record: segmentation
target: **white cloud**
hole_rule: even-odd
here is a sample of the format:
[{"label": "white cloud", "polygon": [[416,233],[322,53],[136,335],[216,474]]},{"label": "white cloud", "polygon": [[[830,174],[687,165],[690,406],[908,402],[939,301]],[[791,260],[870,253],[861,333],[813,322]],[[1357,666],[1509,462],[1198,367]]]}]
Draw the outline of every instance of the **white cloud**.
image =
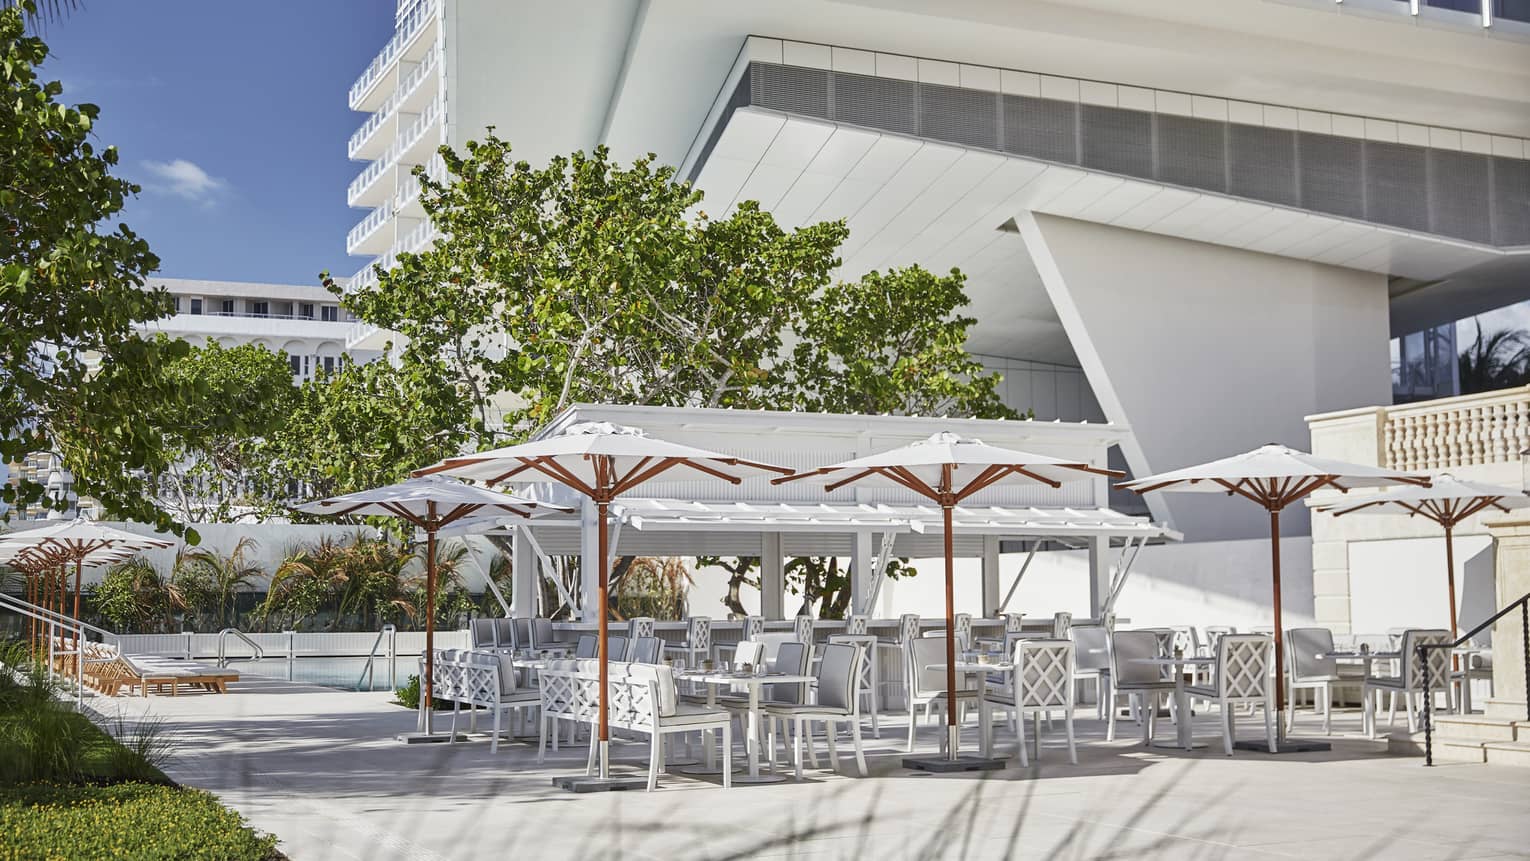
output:
[{"label": "white cloud", "polygon": [[169,194],[204,205],[211,205],[228,186],[224,180],[212,176],[195,163],[184,159],[174,159],[168,162],[144,161],[143,166],[154,178],[145,184],[149,190]]}]

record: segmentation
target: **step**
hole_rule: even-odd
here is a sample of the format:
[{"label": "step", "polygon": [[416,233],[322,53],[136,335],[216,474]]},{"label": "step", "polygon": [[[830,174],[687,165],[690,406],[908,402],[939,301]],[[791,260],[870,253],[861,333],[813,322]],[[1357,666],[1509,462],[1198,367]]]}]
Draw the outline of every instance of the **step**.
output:
[{"label": "step", "polygon": [[[1483,751],[1484,741],[1466,739],[1446,740],[1437,735],[1433,738],[1433,756],[1438,761],[1465,762],[1481,763],[1485,761],[1485,755]],[[1397,730],[1387,736],[1387,751],[1388,755],[1422,757],[1425,753],[1425,735],[1421,732],[1409,733],[1405,730]]]},{"label": "step", "polygon": [[1488,742],[1483,745],[1483,750],[1486,762],[1493,765],[1499,765],[1530,768],[1530,741],[1519,741],[1517,742]]},{"label": "step", "polygon": [[1483,742],[1490,741],[1512,742],[1517,740],[1515,722],[1499,718],[1492,718],[1481,715],[1438,716],[1433,721],[1435,738],[1437,742],[1442,740]]}]

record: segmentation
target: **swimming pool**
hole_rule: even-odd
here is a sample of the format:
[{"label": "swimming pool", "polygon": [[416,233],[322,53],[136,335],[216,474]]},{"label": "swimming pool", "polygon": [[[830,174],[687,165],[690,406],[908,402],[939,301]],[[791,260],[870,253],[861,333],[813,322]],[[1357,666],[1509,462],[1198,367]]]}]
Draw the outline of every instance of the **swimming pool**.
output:
[{"label": "swimming pool", "polygon": [[290,661],[284,657],[229,661],[229,667],[243,674],[300,682],[350,691],[389,690],[405,683],[409,676],[417,672],[417,656],[399,655],[396,660],[396,684],[390,684],[390,670],[386,659],[379,656],[368,679],[364,673],[369,659],[365,657],[332,657],[320,656],[298,657]]}]

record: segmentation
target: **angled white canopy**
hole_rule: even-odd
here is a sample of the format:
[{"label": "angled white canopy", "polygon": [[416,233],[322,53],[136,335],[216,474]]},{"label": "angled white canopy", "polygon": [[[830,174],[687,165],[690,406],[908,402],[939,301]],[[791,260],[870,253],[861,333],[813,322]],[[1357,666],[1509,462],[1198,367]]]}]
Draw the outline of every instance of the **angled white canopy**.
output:
[{"label": "angled white canopy", "polygon": [[103,548],[110,548],[138,550],[169,547],[174,543],[170,540],[127,532],[82,517],[71,520],[55,522],[45,526],[8,533],[0,537],[0,548],[31,546],[54,551],[73,562],[75,554],[85,554]]}]

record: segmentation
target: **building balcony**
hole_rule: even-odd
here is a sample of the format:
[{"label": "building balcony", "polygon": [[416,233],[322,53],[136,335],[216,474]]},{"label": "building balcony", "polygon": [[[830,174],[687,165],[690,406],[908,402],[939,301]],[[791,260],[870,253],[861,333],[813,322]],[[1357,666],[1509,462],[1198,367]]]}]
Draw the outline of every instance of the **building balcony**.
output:
[{"label": "building balcony", "polygon": [[346,246],[348,254],[360,256],[381,254],[389,248],[392,238],[390,233],[382,228],[391,223],[393,214],[391,203],[385,202],[370,213],[348,233]]},{"label": "building balcony", "polygon": [[395,33],[351,86],[348,101],[352,110],[376,112],[394,91],[400,78],[400,61],[419,61],[434,43],[438,27],[440,0],[422,0],[397,20]]},{"label": "building balcony", "polygon": [[361,208],[378,206],[390,200],[395,190],[395,166],[394,149],[390,148],[389,152],[366,166],[351,183],[347,190],[347,201],[350,206]]},{"label": "building balcony", "polygon": [[396,137],[400,118],[407,114],[419,113],[439,91],[439,79],[436,73],[440,67],[440,50],[434,50],[426,53],[419,63],[405,72],[397,88],[390,93],[376,111],[369,116],[351,137],[348,143],[348,157],[354,160],[367,160],[379,158],[386,152]]},{"label": "building balcony", "polygon": [[[398,191],[395,197],[395,210],[401,217],[414,218],[424,218],[425,214],[420,202],[422,186],[421,181],[412,171],[401,172],[398,184]],[[425,165],[425,173],[431,179],[439,183],[445,181],[447,174],[444,162],[438,154]]]},{"label": "building balcony", "polygon": [[395,147],[396,159],[400,165],[410,166],[427,163],[436,153],[442,141],[441,132],[443,117],[442,101],[438,96],[427,104],[417,116],[402,129]]},{"label": "building balcony", "polygon": [[186,314],[182,313],[145,324],[144,330],[156,333],[161,332],[183,338],[193,343],[201,343],[205,338],[230,339],[241,343],[257,340],[311,339],[344,342],[355,321],[348,320],[330,321],[293,315]]},{"label": "building balcony", "polygon": [[1438,399],[1397,406],[1374,406],[1307,417],[1314,453],[1345,460],[1416,472],[1450,471],[1463,477],[1517,486],[1523,481],[1520,453],[1530,447],[1530,385],[1491,392]]}]

